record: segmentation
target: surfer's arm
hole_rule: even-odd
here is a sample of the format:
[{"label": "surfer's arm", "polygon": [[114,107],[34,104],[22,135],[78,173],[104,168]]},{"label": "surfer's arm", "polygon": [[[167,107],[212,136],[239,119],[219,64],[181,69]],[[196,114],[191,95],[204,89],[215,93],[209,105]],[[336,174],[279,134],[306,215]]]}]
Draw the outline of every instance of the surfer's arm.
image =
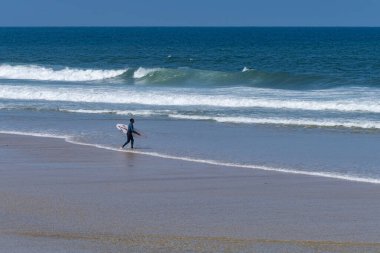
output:
[{"label": "surfer's arm", "polygon": [[140,133],[134,130],[132,132],[138,135],[142,135]]}]

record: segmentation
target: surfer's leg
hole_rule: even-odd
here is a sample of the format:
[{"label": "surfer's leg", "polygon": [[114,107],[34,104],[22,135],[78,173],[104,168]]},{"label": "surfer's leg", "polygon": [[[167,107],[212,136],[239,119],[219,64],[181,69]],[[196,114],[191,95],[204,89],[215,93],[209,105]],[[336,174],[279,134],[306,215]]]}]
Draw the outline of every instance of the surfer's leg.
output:
[{"label": "surfer's leg", "polygon": [[[127,141],[123,144],[122,148],[123,148],[131,141],[131,137],[129,134],[127,137]],[[132,141],[132,143],[133,143],[133,142]],[[132,145],[133,147],[133,144]]]},{"label": "surfer's leg", "polygon": [[128,144],[130,140],[129,139],[122,145],[122,149],[123,148]]},{"label": "surfer's leg", "polygon": [[130,139],[131,143],[131,147],[133,150],[134,140],[133,136],[132,135]]}]

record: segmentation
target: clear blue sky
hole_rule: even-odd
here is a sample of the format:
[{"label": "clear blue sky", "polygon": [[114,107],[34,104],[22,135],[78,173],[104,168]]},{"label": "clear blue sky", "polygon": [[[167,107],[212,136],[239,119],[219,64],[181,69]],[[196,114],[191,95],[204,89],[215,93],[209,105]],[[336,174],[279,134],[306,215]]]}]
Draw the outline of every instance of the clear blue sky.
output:
[{"label": "clear blue sky", "polygon": [[0,7],[0,26],[380,26],[380,0],[1,0]]}]

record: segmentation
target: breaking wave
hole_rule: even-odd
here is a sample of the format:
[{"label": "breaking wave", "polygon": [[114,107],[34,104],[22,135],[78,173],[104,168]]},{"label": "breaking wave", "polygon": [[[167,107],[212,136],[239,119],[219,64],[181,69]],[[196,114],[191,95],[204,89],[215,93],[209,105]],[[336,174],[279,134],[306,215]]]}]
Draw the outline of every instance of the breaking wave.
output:
[{"label": "breaking wave", "polygon": [[0,79],[19,80],[54,81],[77,82],[81,82],[111,79],[115,82],[123,84],[131,84],[163,85],[183,87],[192,87],[205,86],[210,87],[217,86],[222,86],[226,87],[235,86],[299,90],[310,90],[326,89],[344,86],[373,86],[377,87],[378,83],[372,83],[368,84],[350,79],[348,80],[336,77],[332,78],[328,76],[307,74],[299,74],[283,72],[267,72],[247,67],[234,71],[225,71],[194,69],[189,67],[167,68],[159,67],[149,68],[141,67],[135,68],[111,69],[88,69],[65,67],[51,67],[35,65],[20,65],[0,64]]},{"label": "breaking wave", "polygon": [[330,93],[315,94],[310,97],[293,97],[290,95],[274,96],[271,92],[270,96],[264,91],[257,89],[250,91],[225,90],[221,93],[212,92],[212,94],[202,93],[195,93],[189,90],[184,91],[180,91],[176,89],[169,90],[140,90],[119,88],[107,89],[98,88],[89,89],[77,87],[60,87],[59,89],[52,87],[30,86],[22,86],[0,85],[0,99],[31,100],[61,101],[70,102],[102,103],[119,104],[135,104],[161,106],[201,106],[237,108],[263,108],[287,110],[331,111],[380,113],[380,101],[374,99],[370,99],[368,94],[367,100],[362,97],[346,99],[342,97],[328,100],[319,100],[328,96],[333,97]]},{"label": "breaking wave", "polygon": [[127,71],[126,69],[116,70],[85,69],[81,69],[71,68],[66,67],[61,69],[56,69],[34,65],[12,65],[2,64],[0,67],[0,79],[27,80],[52,81],[90,81],[107,79],[116,77],[123,74]]},{"label": "breaking wave", "polygon": [[[310,88],[317,87],[323,83],[321,77],[302,75],[297,75],[286,73],[268,73],[245,67],[240,71],[233,71],[229,72],[209,70],[204,70],[188,68],[145,68],[143,67],[108,70],[110,69],[86,69],[65,67],[63,68],[57,68],[35,65],[16,65],[2,64],[0,67],[0,79],[19,80],[54,81],[77,82],[82,82],[118,78],[118,81],[125,84],[141,84],[187,86],[199,85],[204,86],[244,86],[276,88]],[[322,88],[326,86],[331,86],[327,80]]]},{"label": "breaking wave", "polygon": [[161,70],[160,68],[147,68],[139,67],[138,69],[133,72],[133,78],[138,79],[140,79],[151,75]]},{"label": "breaking wave", "polygon": [[281,72],[273,73],[265,72],[245,67],[240,71],[229,72],[208,70],[204,70],[188,68],[178,68],[174,69],[164,68],[143,68],[141,67],[133,72],[134,83],[141,84],[156,84],[177,85],[198,86],[196,85],[211,86],[244,86],[293,89],[316,88],[325,88],[337,85],[329,81],[324,82],[322,77],[307,75],[295,75]]}]

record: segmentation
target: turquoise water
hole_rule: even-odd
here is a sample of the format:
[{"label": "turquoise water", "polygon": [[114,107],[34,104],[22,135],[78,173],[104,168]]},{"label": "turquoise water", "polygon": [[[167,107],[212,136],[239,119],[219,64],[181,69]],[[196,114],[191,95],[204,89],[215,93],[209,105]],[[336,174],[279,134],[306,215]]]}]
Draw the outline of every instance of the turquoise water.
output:
[{"label": "turquoise water", "polygon": [[380,180],[378,144],[380,137],[380,28],[0,28],[0,131],[42,135],[65,136],[77,142],[101,145],[108,148],[118,147],[125,138],[115,130],[114,124],[126,122],[132,114],[136,119],[136,127],[144,132],[144,137],[135,141],[142,152],[196,160],[211,160],[215,163],[299,172],[320,173],[326,176],[354,179],[360,178],[366,181]]}]

